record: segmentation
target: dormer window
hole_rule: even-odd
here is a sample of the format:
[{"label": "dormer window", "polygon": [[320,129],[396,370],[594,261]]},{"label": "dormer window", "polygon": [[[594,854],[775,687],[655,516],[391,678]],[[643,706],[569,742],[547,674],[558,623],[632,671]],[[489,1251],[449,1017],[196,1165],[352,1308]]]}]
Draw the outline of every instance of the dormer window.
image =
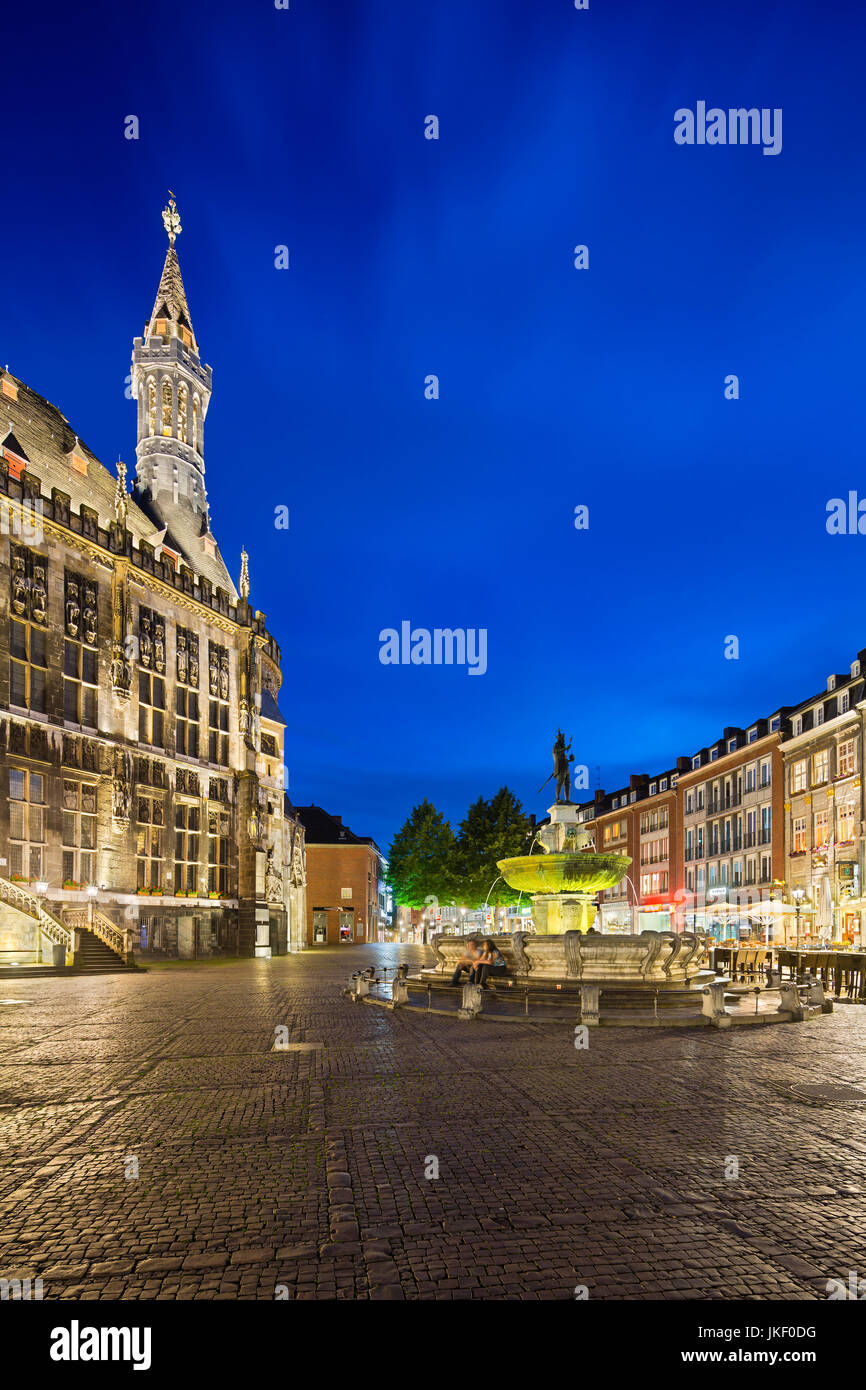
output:
[{"label": "dormer window", "polygon": [[650,796],[654,796],[657,791],[657,783],[651,783],[649,788],[649,792]]},{"label": "dormer window", "polygon": [[66,454],[66,459],[69,466],[74,471],[84,476],[87,476],[87,462],[77,447],[78,442],[76,438],[76,443]]},{"label": "dormer window", "polygon": [[815,725],[821,725],[824,721],[824,709],[822,705],[815,708]]},{"label": "dormer window", "polygon": [[168,331],[167,320],[164,318],[157,318],[154,323],[153,331],[156,336],[166,336]]},{"label": "dormer window", "polygon": [[7,398],[13,401],[17,401],[18,397],[18,387],[16,382],[5,372],[0,373],[0,392]]}]

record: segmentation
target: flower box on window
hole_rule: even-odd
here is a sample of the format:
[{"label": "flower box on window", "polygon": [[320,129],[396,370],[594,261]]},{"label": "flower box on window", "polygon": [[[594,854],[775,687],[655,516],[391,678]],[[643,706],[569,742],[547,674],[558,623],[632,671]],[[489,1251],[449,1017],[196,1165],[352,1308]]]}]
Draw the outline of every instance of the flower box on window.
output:
[{"label": "flower box on window", "polygon": [[68,879],[63,881],[62,886],[64,890],[75,891],[79,890],[81,886],[79,883],[70,879]]}]

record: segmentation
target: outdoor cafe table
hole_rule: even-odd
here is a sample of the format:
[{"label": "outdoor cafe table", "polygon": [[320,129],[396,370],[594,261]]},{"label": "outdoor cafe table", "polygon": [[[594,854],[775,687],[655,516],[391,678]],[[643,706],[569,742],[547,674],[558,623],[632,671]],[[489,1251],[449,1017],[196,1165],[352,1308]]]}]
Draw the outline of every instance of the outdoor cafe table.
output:
[{"label": "outdoor cafe table", "polygon": [[[794,974],[827,972],[828,984],[832,975],[832,991],[838,998],[842,993],[845,966],[850,970],[858,970],[860,977],[857,998],[866,1001],[866,955],[862,952],[822,950],[818,948],[791,949],[788,954],[794,965]],[[818,958],[822,961],[819,967]]]}]

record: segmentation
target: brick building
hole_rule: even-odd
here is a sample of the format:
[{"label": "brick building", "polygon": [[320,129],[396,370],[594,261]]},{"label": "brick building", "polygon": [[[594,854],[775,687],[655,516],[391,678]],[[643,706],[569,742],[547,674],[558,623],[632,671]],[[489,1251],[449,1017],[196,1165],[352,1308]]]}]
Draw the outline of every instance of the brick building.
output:
[{"label": "brick building", "polygon": [[677,781],[683,770],[690,765],[688,759],[680,758],[676,767],[656,774],[632,774],[628,787],[609,793],[597,790],[594,801],[581,807],[581,823],[594,832],[597,851],[628,854],[632,860],[628,873],[616,887],[599,894],[599,928],[606,931],[672,930],[676,901],[678,852]]},{"label": "brick building", "polygon": [[309,945],[332,945],[383,941],[391,923],[390,895],[386,882],[387,863],[372,838],[357,835],[344,825],[340,816],[332,815],[315,805],[296,807],[296,813],[305,830],[306,850],[308,936]]},{"label": "brick building", "polygon": [[86,447],[60,411],[7,371],[0,374],[0,860],[0,961],[70,958],[94,934],[116,952],[188,956],[222,953],[268,955],[302,943],[305,926],[303,828],[283,802],[285,723],[276,704],[281,682],[280,649],[251,600],[246,554],[236,589],[212,533],[205,487],[203,427],[211,392],[211,369],[201,362],[174,244],[179,225],[173,200],[163,215],[170,242],[152,312],[133,348],[131,391],[137,402],[137,470],[131,496],[119,461],[115,477]]}]

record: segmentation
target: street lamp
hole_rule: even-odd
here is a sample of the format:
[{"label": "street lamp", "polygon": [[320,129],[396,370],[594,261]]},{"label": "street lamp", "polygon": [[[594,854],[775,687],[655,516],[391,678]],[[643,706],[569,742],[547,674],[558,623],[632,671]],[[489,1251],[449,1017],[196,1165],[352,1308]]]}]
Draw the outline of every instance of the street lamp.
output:
[{"label": "street lamp", "polygon": [[800,925],[801,905],[805,895],[804,889],[796,888],[791,892],[795,903],[796,923],[796,948],[800,950]]}]

